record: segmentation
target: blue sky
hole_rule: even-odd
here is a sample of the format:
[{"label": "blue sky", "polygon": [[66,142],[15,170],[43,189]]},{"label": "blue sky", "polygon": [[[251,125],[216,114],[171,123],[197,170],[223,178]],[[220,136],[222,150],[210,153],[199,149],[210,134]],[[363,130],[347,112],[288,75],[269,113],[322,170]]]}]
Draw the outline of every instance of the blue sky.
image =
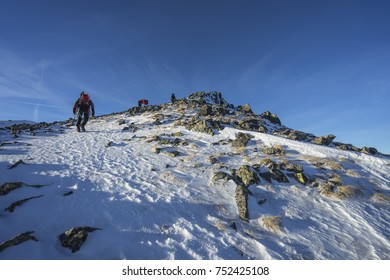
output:
[{"label": "blue sky", "polygon": [[360,146],[375,146],[382,152],[390,154],[390,1],[296,0],[144,0],[110,1],[0,0],[0,120],[21,119],[40,121],[64,120],[72,116],[72,105],[82,90],[89,92],[95,104],[97,115],[123,111],[136,105],[138,99],[145,98],[152,104],[168,102],[173,91],[179,99],[197,91],[220,91],[228,102],[237,105],[249,103],[257,114],[267,110],[277,114],[286,126],[318,135],[335,134],[335,140]]}]

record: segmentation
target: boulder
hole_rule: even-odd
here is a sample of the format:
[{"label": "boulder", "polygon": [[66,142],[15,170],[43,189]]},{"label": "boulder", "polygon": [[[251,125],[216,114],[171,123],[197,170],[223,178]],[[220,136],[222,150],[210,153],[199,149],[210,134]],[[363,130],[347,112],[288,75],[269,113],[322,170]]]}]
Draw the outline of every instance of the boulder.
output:
[{"label": "boulder", "polygon": [[271,147],[266,147],[262,149],[262,152],[269,155],[283,155],[284,153],[284,152],[281,146],[279,145],[275,145]]},{"label": "boulder", "polygon": [[252,184],[255,184],[260,182],[259,178],[256,173],[251,167],[247,165],[244,165],[240,167],[236,173],[237,177],[239,177],[243,183],[246,187]]},{"label": "boulder", "polygon": [[218,130],[222,130],[223,129],[220,123],[211,119],[200,119],[196,117],[194,117],[188,122],[184,123],[184,125],[187,129],[198,132],[206,133],[210,135],[214,135],[214,129]]},{"label": "boulder", "polygon": [[330,135],[318,137],[314,138],[311,142],[315,144],[327,146],[329,146],[336,137],[335,135],[329,134]]},{"label": "boulder", "polygon": [[268,120],[272,123],[276,124],[281,125],[281,121],[280,120],[276,114],[273,114],[268,111],[267,111],[263,113],[262,112],[261,117]]},{"label": "boulder", "polygon": [[289,163],[290,162],[284,162],[280,164],[281,169],[285,169],[285,170],[297,173],[300,173],[304,171],[303,167],[301,165]]},{"label": "boulder", "polygon": [[248,104],[244,104],[242,107],[242,111],[248,114],[252,114],[253,113],[250,105]]},{"label": "boulder", "polygon": [[368,147],[364,146],[361,150],[362,153],[370,154],[372,155],[376,155],[378,153],[377,149],[372,147]]},{"label": "boulder", "polygon": [[63,233],[59,235],[59,239],[61,243],[62,246],[68,248],[74,253],[80,250],[81,246],[83,245],[86,240],[88,236],[88,233],[93,232],[96,230],[102,230],[98,228],[91,227],[85,226],[87,227],[74,227]]},{"label": "boulder", "polygon": [[252,137],[253,139],[253,136],[249,134],[241,133],[243,132],[238,132],[236,136],[236,139],[232,141],[232,146],[237,148],[240,147],[246,147],[247,144]]},{"label": "boulder", "polygon": [[236,192],[235,196],[236,200],[236,204],[238,209],[238,213],[240,218],[246,221],[249,221],[248,201],[248,191],[246,187],[241,185],[238,185],[236,188]]}]

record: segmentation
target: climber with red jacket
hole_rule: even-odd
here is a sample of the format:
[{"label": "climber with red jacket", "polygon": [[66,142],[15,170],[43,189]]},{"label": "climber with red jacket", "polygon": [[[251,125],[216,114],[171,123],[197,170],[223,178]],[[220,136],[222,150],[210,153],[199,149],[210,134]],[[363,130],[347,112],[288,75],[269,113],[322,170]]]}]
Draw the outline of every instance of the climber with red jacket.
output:
[{"label": "climber with red jacket", "polygon": [[74,116],[77,117],[77,124],[76,124],[78,132],[83,131],[84,133],[85,129],[85,126],[89,120],[90,112],[92,113],[92,117],[94,117],[95,113],[94,105],[88,93],[85,93],[84,91],[80,94],[80,98],[78,98],[74,104],[73,109]]}]

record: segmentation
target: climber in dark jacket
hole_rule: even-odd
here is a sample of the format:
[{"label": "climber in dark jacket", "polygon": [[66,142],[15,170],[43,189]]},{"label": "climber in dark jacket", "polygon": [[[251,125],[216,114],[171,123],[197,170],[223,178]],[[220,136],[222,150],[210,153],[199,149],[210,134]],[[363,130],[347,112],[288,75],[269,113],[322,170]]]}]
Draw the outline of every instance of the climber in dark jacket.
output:
[{"label": "climber in dark jacket", "polygon": [[78,98],[74,104],[73,108],[73,112],[74,114],[77,118],[77,124],[76,124],[78,133],[79,132],[81,131],[85,132],[85,126],[87,123],[89,119],[90,112],[92,112],[92,117],[94,117],[95,113],[94,105],[88,93],[85,93],[84,91],[80,94],[80,98]]}]

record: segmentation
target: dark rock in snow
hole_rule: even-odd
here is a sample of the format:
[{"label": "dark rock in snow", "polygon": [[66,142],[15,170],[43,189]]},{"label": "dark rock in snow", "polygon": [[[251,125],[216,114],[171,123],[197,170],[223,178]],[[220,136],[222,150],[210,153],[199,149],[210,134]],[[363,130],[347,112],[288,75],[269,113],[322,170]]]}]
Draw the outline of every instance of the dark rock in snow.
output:
[{"label": "dark rock in snow", "polygon": [[1,252],[10,247],[19,245],[20,244],[29,240],[38,241],[38,239],[32,235],[33,231],[29,231],[20,234],[11,239],[0,244],[0,252]]},{"label": "dark rock in snow", "polygon": [[22,205],[26,202],[33,199],[39,198],[44,196],[45,195],[41,195],[37,196],[31,197],[24,199],[20,200],[13,203],[8,207],[4,210],[9,212],[11,213],[14,212],[15,208]]},{"label": "dark rock in snow", "polygon": [[9,169],[12,169],[16,167],[21,164],[25,164],[23,160],[18,160],[18,161],[10,166]]},{"label": "dark rock in snow", "polygon": [[1,196],[5,195],[14,190],[20,188],[24,186],[25,184],[21,182],[12,182],[10,183],[4,183],[0,188],[0,196]]},{"label": "dark rock in snow", "polygon": [[80,250],[81,246],[83,245],[86,240],[88,236],[88,233],[93,232],[97,230],[102,230],[98,228],[91,227],[85,226],[87,227],[74,227],[63,233],[59,235],[59,239],[61,243],[62,246],[68,248],[74,253]]}]

